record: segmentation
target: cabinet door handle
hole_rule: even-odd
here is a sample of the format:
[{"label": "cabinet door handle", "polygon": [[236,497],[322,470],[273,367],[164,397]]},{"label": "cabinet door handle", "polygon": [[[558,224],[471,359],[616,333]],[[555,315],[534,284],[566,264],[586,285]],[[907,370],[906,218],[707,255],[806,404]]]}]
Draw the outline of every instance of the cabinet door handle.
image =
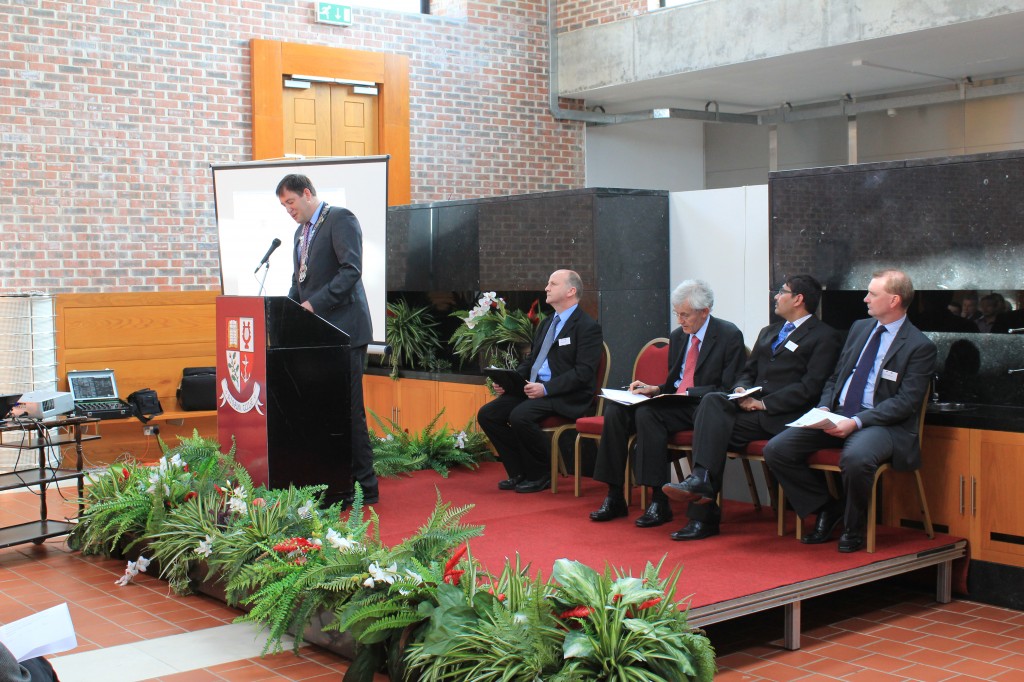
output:
[{"label": "cabinet door handle", "polygon": [[977,513],[976,504],[976,486],[977,484],[976,477],[972,476],[971,503],[972,517],[975,517]]},{"label": "cabinet door handle", "polygon": [[965,514],[965,477],[962,475],[960,475],[959,480],[959,513],[961,517]]}]

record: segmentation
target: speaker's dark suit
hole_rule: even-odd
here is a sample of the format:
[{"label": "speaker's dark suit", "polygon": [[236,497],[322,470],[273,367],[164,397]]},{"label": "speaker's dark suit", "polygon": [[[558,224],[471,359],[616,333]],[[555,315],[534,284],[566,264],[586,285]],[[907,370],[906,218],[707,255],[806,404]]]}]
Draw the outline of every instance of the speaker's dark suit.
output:
[{"label": "speaker's dark suit", "polygon": [[[597,371],[603,351],[603,338],[600,326],[578,306],[568,320],[564,321],[548,353],[547,359],[552,378],[544,383],[547,395],[541,398],[531,399],[505,394],[484,405],[478,413],[478,423],[495,447],[510,478],[522,477],[531,481],[546,478],[549,470],[549,442],[538,423],[553,414],[573,419],[582,417],[593,400],[597,384]],[[531,353],[515,370],[528,381],[535,354],[540,350],[547,331],[554,319],[552,314],[539,325],[534,338]]]},{"label": "speaker's dark suit", "polygon": [[[841,334],[813,316],[801,323],[773,352],[772,347],[784,323],[777,322],[762,329],[743,370],[732,388],[761,386],[762,391],[754,397],[763,401],[765,409],[749,412],[740,410],[737,401],[730,401],[725,393],[711,393],[704,396],[695,415],[693,448],[695,472],[706,471],[715,494],[721,490],[728,450],[742,448],[751,441],[770,438],[784,429],[786,424],[794,420],[816,404],[825,383],[835,366],[841,346]],[[721,514],[716,503],[706,504],[691,503],[688,513],[689,518],[704,521],[715,521]]]},{"label": "speaker's dark suit", "polygon": [[362,381],[367,345],[372,339],[372,325],[366,296],[361,279],[362,265],[362,236],[360,224],[352,211],[323,203],[321,210],[329,212],[313,233],[308,249],[307,269],[304,281],[299,282],[299,257],[303,227],[297,228],[293,242],[293,274],[289,297],[300,303],[308,301],[316,314],[348,334],[350,338],[350,387],[352,444],[351,457],[353,478],[367,491],[376,494],[377,480],[373,470],[373,456],[368,436],[363,399]]},{"label": "speaker's dark suit", "polygon": [[[806,468],[806,460],[813,452],[822,448],[842,448],[841,464],[846,504],[844,519],[846,531],[863,535],[874,473],[880,464],[891,460],[896,470],[913,470],[920,466],[920,452],[918,438],[918,418],[935,368],[937,352],[935,345],[908,320],[904,320],[884,358],[874,382],[873,407],[860,411],[856,416],[863,426],[844,440],[815,429],[788,428],[770,440],[765,452],[766,461],[800,516],[805,517],[819,510],[830,499],[825,484],[819,473]],[[876,325],[876,320],[870,318],[854,323],[840,356],[835,370],[825,385],[818,405],[837,412],[843,387],[855,368],[859,357]]]},{"label": "speaker's dark suit", "polygon": [[[637,437],[634,470],[638,484],[659,487],[668,482],[669,467],[667,453],[669,433],[692,428],[697,406],[655,399],[630,407],[606,401],[604,426],[599,446],[594,478],[614,486],[622,486],[624,481],[628,439],[635,432]],[[688,394],[699,396],[732,388],[745,360],[745,349],[741,332],[734,324],[711,316],[700,348],[694,376],[694,386]],[[679,327],[670,334],[669,356],[671,365],[665,381],[659,388],[661,394],[673,394],[691,338]]]}]

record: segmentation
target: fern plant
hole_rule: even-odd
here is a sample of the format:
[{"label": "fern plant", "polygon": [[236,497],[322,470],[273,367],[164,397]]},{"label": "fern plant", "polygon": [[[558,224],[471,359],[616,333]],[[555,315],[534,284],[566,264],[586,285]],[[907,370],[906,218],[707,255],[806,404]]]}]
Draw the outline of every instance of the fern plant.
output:
[{"label": "fern plant", "polygon": [[395,421],[381,417],[371,410],[371,417],[376,421],[384,435],[378,436],[371,431],[371,443],[374,454],[374,470],[378,477],[394,477],[430,467],[446,478],[451,468],[459,466],[475,469],[481,460],[491,458],[486,436],[475,430],[473,420],[460,433],[452,433],[446,424],[438,430],[437,425],[444,413],[443,408],[422,431],[414,434],[406,433]]}]

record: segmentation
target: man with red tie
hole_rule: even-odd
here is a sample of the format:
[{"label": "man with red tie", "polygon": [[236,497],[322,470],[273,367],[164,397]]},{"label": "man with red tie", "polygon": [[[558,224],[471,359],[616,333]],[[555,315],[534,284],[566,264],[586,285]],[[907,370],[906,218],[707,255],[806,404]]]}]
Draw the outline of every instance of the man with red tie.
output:
[{"label": "man with red tie", "polygon": [[[654,487],[653,499],[646,511],[635,522],[638,527],[657,527],[672,520],[672,512],[662,488],[669,481],[668,438],[672,432],[692,429],[699,402],[685,403],[675,400],[650,400],[633,407],[607,402],[594,478],[608,484],[608,495],[600,508],[589,515],[592,521],[603,522],[628,515],[623,493],[628,442],[631,435],[636,433],[636,449],[633,469],[638,484]],[[629,387],[631,392],[651,397],[671,392],[700,397],[708,393],[731,390],[744,364],[746,355],[742,333],[734,324],[711,316],[715,296],[707,283],[699,280],[688,280],[681,283],[671,294],[671,304],[681,326],[670,335],[670,367],[665,382],[659,386],[651,386],[635,380]]]}]

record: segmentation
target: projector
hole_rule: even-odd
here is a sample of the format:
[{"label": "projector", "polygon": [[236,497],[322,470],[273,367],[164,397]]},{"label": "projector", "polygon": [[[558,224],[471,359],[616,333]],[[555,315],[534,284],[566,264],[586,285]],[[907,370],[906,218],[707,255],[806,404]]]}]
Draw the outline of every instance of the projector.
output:
[{"label": "projector", "polygon": [[71,393],[48,390],[38,390],[22,394],[18,404],[10,411],[15,415],[21,415],[37,419],[45,419],[69,413],[74,410],[74,403]]}]

